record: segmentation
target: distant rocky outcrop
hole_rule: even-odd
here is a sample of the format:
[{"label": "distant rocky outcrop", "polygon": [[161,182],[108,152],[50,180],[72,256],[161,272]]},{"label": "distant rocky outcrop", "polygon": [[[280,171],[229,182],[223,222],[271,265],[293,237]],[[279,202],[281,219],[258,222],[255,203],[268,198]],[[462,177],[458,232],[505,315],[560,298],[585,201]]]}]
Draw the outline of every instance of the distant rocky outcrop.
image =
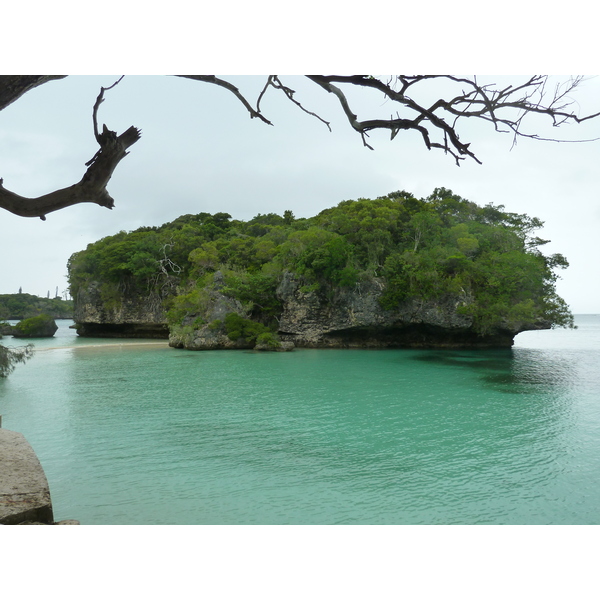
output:
[{"label": "distant rocky outcrop", "polygon": [[53,337],[58,329],[58,327],[54,319],[48,315],[40,315],[38,316],[25,319],[16,324],[11,330],[11,334],[15,337],[20,338],[34,338]]},{"label": "distant rocky outcrop", "polygon": [[13,326],[6,322],[2,321],[0,321],[0,336],[7,335],[12,335],[13,327]]}]

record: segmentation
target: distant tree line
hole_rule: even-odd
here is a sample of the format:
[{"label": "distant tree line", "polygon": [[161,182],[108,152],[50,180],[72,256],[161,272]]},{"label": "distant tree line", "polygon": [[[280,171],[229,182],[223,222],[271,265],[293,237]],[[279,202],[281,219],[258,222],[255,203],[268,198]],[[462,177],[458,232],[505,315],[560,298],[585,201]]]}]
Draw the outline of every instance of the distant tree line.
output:
[{"label": "distant tree line", "polygon": [[17,294],[0,294],[0,319],[10,319],[19,320],[45,314],[49,315],[55,319],[68,319],[73,317],[73,301],[69,300],[63,300],[59,297],[51,298],[44,298],[21,292]]}]

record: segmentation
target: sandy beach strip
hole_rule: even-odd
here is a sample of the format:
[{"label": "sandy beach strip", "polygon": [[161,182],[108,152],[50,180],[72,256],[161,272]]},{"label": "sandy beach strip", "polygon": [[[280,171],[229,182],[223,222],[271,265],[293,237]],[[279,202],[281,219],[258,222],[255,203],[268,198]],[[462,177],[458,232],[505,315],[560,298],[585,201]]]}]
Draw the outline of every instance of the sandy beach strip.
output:
[{"label": "sandy beach strip", "polygon": [[89,344],[85,343],[76,345],[72,345],[41,347],[36,347],[34,351],[38,352],[69,349],[76,350],[80,350],[91,349],[95,350],[104,348],[111,349],[119,348],[120,349],[133,347],[138,348],[143,347],[155,349],[162,348],[169,348],[168,341],[133,341],[129,342],[123,342],[117,343],[113,342],[97,344],[91,343]]}]

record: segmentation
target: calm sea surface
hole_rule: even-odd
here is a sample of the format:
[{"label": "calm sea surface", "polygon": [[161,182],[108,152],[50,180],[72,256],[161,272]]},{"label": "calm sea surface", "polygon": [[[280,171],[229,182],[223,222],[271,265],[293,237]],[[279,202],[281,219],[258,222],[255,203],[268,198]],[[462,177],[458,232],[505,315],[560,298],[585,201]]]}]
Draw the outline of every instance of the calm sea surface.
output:
[{"label": "calm sea surface", "polygon": [[[256,353],[248,351],[192,352],[168,348],[166,342],[81,339],[62,320],[56,338],[36,341],[36,356],[0,383],[0,409],[4,427],[23,433],[36,451],[48,476],[56,519],[75,518],[86,524],[600,524],[600,316],[578,315],[578,329],[521,333],[511,350],[486,351],[356,350],[299,350],[289,353]],[[20,341],[4,338],[5,345],[21,345]]]}]

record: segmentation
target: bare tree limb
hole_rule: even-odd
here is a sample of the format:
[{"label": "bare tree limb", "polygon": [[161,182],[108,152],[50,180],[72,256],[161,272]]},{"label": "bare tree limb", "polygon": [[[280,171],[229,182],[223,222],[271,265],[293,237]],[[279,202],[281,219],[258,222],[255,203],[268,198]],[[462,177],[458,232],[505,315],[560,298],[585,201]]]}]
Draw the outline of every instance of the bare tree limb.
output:
[{"label": "bare tree limb", "polygon": [[[439,149],[452,156],[458,166],[466,157],[481,163],[468,144],[460,139],[460,128],[465,119],[478,119],[491,124],[497,132],[513,134],[513,146],[520,137],[546,141],[563,142],[568,140],[547,138],[525,130],[526,117],[533,114],[547,117],[555,128],[570,123],[580,123],[600,116],[600,112],[581,117],[572,108],[574,103],[570,96],[583,81],[583,77],[575,77],[555,86],[551,91],[548,76],[534,75],[517,85],[498,86],[480,83],[477,77],[460,77],[449,75],[396,75],[385,79],[364,75],[307,75],[309,80],[337,98],[343,114],[352,128],[360,134],[364,147],[374,150],[368,139],[371,131],[388,130],[393,141],[401,131],[414,131],[420,134],[426,149]],[[104,101],[104,93],[119,83],[120,79],[110,87],[101,89],[93,108],[94,135],[100,147],[95,156],[86,163],[88,170],[79,183],[37,198],[24,198],[4,188],[0,178],[0,207],[21,216],[38,216],[44,220],[47,213],[83,202],[92,202],[111,209],[115,203],[106,190],[106,186],[116,166],[127,153],[127,149],[139,139],[141,133],[133,126],[119,136],[105,126],[99,132],[97,115],[100,104]],[[331,123],[308,109],[296,99],[295,92],[276,75],[269,75],[254,105],[230,82],[212,75],[179,75],[182,77],[219,86],[230,92],[241,102],[252,118],[256,118],[267,124],[272,124],[261,111],[261,102],[270,88],[281,91],[295,106],[324,123],[331,131]],[[346,90],[366,89],[393,105],[396,113],[386,118],[375,117],[360,120]],[[0,111],[32,88],[64,76],[0,76]],[[418,101],[418,93],[431,82],[439,81],[457,89],[432,102]],[[596,140],[573,140],[579,142]]]},{"label": "bare tree limb", "polygon": [[[116,82],[107,88],[101,87],[101,90],[97,98],[93,108],[93,117],[94,134],[96,139],[98,143],[102,146],[102,139],[98,129],[97,117],[97,113],[100,105],[104,100],[104,93],[109,90],[113,88],[120,83],[124,76],[121,76]],[[92,161],[86,164],[86,165],[91,163]],[[106,129],[106,126],[103,127]]]},{"label": "bare tree limb", "polygon": [[283,85],[277,75],[270,75],[268,79],[267,84],[264,89],[259,98],[259,102],[266,89],[269,85],[278,90],[282,91],[288,99],[303,111],[316,118],[327,126],[331,133],[332,130],[329,122],[325,120],[315,113],[306,109],[303,105],[294,98],[295,91],[288,87]]},{"label": "bare tree limb", "polygon": [[38,86],[53,80],[65,78],[67,76],[59,75],[0,75],[0,110],[2,110],[21,97],[25,93]]},{"label": "bare tree limb", "polygon": [[122,78],[108,88],[102,88],[94,106],[93,113],[94,134],[101,147],[93,158],[85,164],[88,168],[80,182],[73,185],[36,198],[27,198],[14,193],[3,187],[3,179],[0,178],[0,207],[16,215],[26,217],[39,217],[44,221],[47,214],[80,203],[94,203],[110,209],[114,208],[114,201],[107,191],[106,187],[118,163],[128,154],[127,149],[140,139],[141,133],[138,129],[132,126],[119,136],[104,125],[102,134],[98,132],[97,119],[98,108],[103,100],[104,92],[115,86]]},{"label": "bare tree limb", "polygon": [[128,154],[127,149],[139,139],[141,134],[139,130],[132,126],[118,137],[114,132],[107,132],[115,135],[113,139],[106,135],[104,143],[100,150],[95,156],[80,182],[73,185],[36,198],[27,198],[16,194],[4,188],[2,179],[0,179],[0,207],[16,215],[26,217],[39,217],[44,221],[48,213],[81,203],[94,203],[110,209],[114,208],[114,200],[105,189],[118,163]]},{"label": "bare tree limb", "polygon": [[[524,118],[530,114],[538,114],[548,116],[555,128],[569,122],[578,123],[600,116],[600,112],[581,117],[571,110],[573,102],[568,96],[583,82],[583,77],[576,77],[557,85],[552,96],[547,93],[548,76],[532,76],[520,85],[497,89],[494,84],[480,85],[476,77],[470,79],[444,75],[409,76],[401,75],[386,82],[374,77],[362,75],[347,76],[307,76],[314,82],[337,96],[351,126],[363,136],[369,131],[376,129],[390,129],[394,138],[400,129],[413,129],[420,132],[427,148],[439,148],[452,155],[458,163],[468,157],[480,162],[470,148],[470,144],[460,141],[458,130],[459,121],[466,118],[476,118],[493,123],[496,132],[513,133],[513,146],[519,136],[543,141],[564,142],[571,141],[554,138],[546,138],[522,130]],[[345,93],[334,83],[375,89],[387,99],[396,103],[412,118],[397,118],[360,121],[350,108]],[[407,94],[408,90],[423,82],[436,79],[444,79],[462,86],[461,93],[450,99],[439,99],[430,106],[420,104]],[[437,131],[441,136],[440,141],[432,142],[431,137]],[[449,123],[444,116],[453,117]],[[573,140],[579,142],[597,140]]]},{"label": "bare tree limb", "polygon": [[[420,133],[428,149],[440,148],[454,156],[457,163],[468,156],[481,163],[469,149],[469,144],[461,143],[455,130],[435,113],[419,105],[408,97],[403,91],[398,92],[389,85],[376,78],[362,75],[356,76],[326,76],[308,75],[309,79],[327,91],[336,95],[349,122],[353,128],[361,134],[364,146],[373,149],[365,140],[368,131],[379,129],[390,129],[392,140],[400,130],[414,130]],[[332,82],[348,83],[352,85],[373,88],[381,92],[388,98],[414,111],[417,115],[412,119],[399,118],[383,119],[373,119],[365,121],[359,121],[356,114],[352,111],[345,95],[339,87],[335,86]],[[421,123],[425,120],[429,121],[434,127],[441,130],[446,141],[442,144],[431,141],[429,130]],[[414,83],[404,80],[403,89]],[[446,142],[449,138],[451,145]]]},{"label": "bare tree limb", "polygon": [[220,79],[213,75],[178,75],[181,77],[217,85],[226,89],[235,95],[243,104],[250,114],[250,118],[258,118],[267,124],[272,125],[272,123],[262,115],[258,109],[254,109],[241,93],[238,88],[226,80]]},{"label": "bare tree limb", "polygon": [[330,132],[331,130],[330,123],[326,121],[314,112],[310,111],[294,98],[295,91],[283,84],[277,75],[269,75],[266,82],[257,99],[256,104],[256,108],[253,108],[249,101],[244,97],[238,88],[229,82],[218,78],[213,75],[178,75],[181,77],[192,79],[198,81],[215,84],[226,89],[234,94],[243,104],[250,114],[251,118],[258,118],[267,124],[272,125],[270,121],[265,118],[261,111],[260,104],[267,91],[271,87],[274,89],[282,91],[288,99],[303,111],[319,120],[327,126]]}]

